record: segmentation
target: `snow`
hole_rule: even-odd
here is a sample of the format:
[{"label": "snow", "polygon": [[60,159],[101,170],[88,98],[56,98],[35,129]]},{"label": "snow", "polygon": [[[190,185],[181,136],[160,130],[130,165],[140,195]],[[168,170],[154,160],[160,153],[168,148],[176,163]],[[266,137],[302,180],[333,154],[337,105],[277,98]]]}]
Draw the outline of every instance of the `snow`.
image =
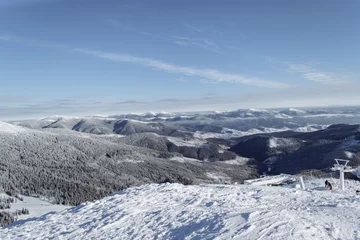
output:
[{"label": "snow", "polygon": [[323,129],[324,129],[329,125],[318,125],[315,124],[311,125],[307,125],[302,127],[292,128],[285,127],[279,128],[264,128],[262,129],[252,128],[246,131],[242,131],[228,128],[223,128],[221,132],[221,133],[202,132],[198,131],[194,133],[194,137],[199,138],[197,139],[217,138],[230,139],[230,138],[247,136],[249,135],[267,133],[282,132],[286,131],[305,132],[312,132],[317,131]]},{"label": "snow", "polygon": [[261,186],[269,185],[274,184],[278,184],[290,179],[294,179],[292,175],[285,174],[281,174],[279,175],[272,176],[268,176],[261,178],[253,179],[244,181],[245,184]]},{"label": "snow", "polygon": [[[29,214],[27,215],[19,215],[18,218],[20,220],[31,219],[29,218],[39,217],[50,212],[60,211],[65,209],[70,208],[70,206],[58,205],[52,204],[42,199],[34,197],[22,196],[23,200],[24,201],[21,201],[15,198],[15,202],[10,204],[10,209],[9,209],[5,211],[14,212],[17,210],[21,210],[25,208],[29,210]],[[4,194],[0,194],[1,199],[2,198],[6,198],[10,197],[3,193]]]},{"label": "snow", "polygon": [[317,114],[315,115],[306,115],[302,117],[307,118],[327,118],[338,117],[336,118],[345,117],[354,117],[358,115],[350,114]]},{"label": "snow", "polygon": [[252,108],[248,110],[251,112],[255,112],[264,113],[268,113],[268,111],[267,110],[259,109]]},{"label": "snow", "polygon": [[297,142],[291,139],[283,138],[272,137],[271,139],[270,137],[268,144],[269,144],[269,148],[273,148],[282,147],[292,146],[297,144]]},{"label": "snow", "polygon": [[293,108],[289,108],[288,111],[292,112],[303,113],[307,113],[305,111],[298,109]]},{"label": "snow", "polygon": [[144,161],[145,160],[141,160],[131,159],[128,158],[123,160],[118,160],[117,163],[123,163],[124,162],[137,164],[138,163],[143,163]]},{"label": "snow", "polygon": [[202,145],[207,143],[207,141],[203,139],[196,138],[188,139],[183,139],[176,137],[167,137],[168,140],[177,146],[183,146],[198,147],[202,146]]},{"label": "snow", "polygon": [[189,158],[181,156],[176,156],[171,158],[168,160],[181,162],[183,163],[187,161],[196,162],[200,162],[202,161],[193,158]]},{"label": "snow", "polygon": [[237,156],[235,159],[231,160],[222,161],[222,163],[225,163],[231,165],[243,165],[250,160],[250,158],[240,157],[242,156]]},{"label": "snow", "polygon": [[218,181],[221,183],[231,183],[231,178],[227,175],[223,173],[213,172],[208,172],[206,173],[207,177],[208,177]]},{"label": "snow", "polygon": [[355,153],[348,151],[344,151],[344,152],[348,159],[349,158],[353,158],[357,155]]},{"label": "snow", "polygon": [[312,132],[324,129],[328,127],[330,125],[306,125],[308,126],[300,127],[299,127],[293,130],[293,131],[298,132]]},{"label": "snow", "polygon": [[4,228],[0,229],[0,239],[139,239],[236,239],[240,240],[255,239],[360,239],[360,196],[355,194],[355,190],[360,188],[359,182],[351,181],[346,181],[347,190],[343,191],[337,190],[337,180],[329,179],[335,190],[331,191],[324,188],[324,179],[304,182],[309,190],[303,191],[296,188],[243,185],[208,185],[186,186],[178,184],[153,184],[131,188],[94,202],[90,202],[56,213],[49,213],[41,217],[18,222]]},{"label": "snow", "polygon": [[294,117],[285,114],[279,113],[275,114],[274,115],[275,118],[286,119],[291,119]]},{"label": "snow", "polygon": [[17,134],[24,132],[26,132],[26,129],[22,127],[18,126],[8,123],[4,122],[0,122],[0,133]]}]

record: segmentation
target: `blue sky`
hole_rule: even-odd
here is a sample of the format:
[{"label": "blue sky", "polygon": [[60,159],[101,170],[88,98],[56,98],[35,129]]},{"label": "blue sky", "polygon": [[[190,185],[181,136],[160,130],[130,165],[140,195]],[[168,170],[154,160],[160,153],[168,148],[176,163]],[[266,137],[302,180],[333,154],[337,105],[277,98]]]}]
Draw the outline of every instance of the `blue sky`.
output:
[{"label": "blue sky", "polygon": [[245,108],[261,108],[348,105],[360,105],[359,89],[360,39],[360,2],[356,0],[338,1],[290,1],[284,0],[264,1],[175,1],[57,0],[0,0],[0,118],[4,120],[40,117],[51,115],[80,115],[111,114],[130,112],[169,111],[226,110]]}]

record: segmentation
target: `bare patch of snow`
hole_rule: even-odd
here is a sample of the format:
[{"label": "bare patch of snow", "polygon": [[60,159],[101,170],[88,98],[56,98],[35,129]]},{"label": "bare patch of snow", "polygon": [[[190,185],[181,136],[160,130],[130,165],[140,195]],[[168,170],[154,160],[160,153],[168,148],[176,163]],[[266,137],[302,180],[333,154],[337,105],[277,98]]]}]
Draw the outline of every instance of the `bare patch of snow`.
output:
[{"label": "bare patch of snow", "polygon": [[175,157],[170,158],[170,160],[174,161],[183,162],[181,163],[188,161],[192,161],[201,162],[200,160],[196,159],[179,156],[175,156]]},{"label": "bare patch of snow", "polygon": [[118,163],[125,163],[123,162],[132,163],[140,163],[144,162],[144,160],[140,160],[130,159],[125,159],[123,160],[119,160]]},{"label": "bare patch of snow", "polygon": [[344,151],[344,152],[348,159],[349,158],[353,158],[357,155],[355,153],[348,151]]},{"label": "bare patch of snow", "polygon": [[205,174],[210,178],[219,181],[217,182],[226,183],[231,183],[231,178],[227,175],[225,173],[213,172],[209,172]]},{"label": "bare patch of snow", "polygon": [[285,147],[289,146],[293,146],[297,144],[297,142],[292,139],[285,138],[281,138],[273,137],[271,139],[270,137],[268,144],[269,144],[269,148]]},{"label": "bare patch of snow", "polygon": [[176,137],[167,137],[168,140],[174,144],[178,146],[183,146],[198,147],[202,146],[202,145],[207,143],[208,142],[203,139],[196,138],[188,139],[183,139]]},{"label": "bare patch of snow", "polygon": [[250,159],[248,158],[237,156],[235,159],[231,160],[222,161],[222,163],[225,163],[231,165],[243,165],[247,163]]}]

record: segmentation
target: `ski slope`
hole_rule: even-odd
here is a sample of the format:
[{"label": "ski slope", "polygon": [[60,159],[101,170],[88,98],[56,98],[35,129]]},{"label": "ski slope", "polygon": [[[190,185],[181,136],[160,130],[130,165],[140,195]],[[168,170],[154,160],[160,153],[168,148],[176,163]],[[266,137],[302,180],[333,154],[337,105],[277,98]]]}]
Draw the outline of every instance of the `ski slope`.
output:
[{"label": "ski slope", "polygon": [[208,185],[186,186],[178,184],[152,184],[139,187],[134,187],[97,201],[85,203],[79,206],[56,213],[50,213],[41,217],[13,224],[0,230],[0,239],[153,239],[277,239],[360,239],[360,196],[355,195],[355,190],[360,188],[359,183],[354,181],[346,181],[347,188],[344,192],[337,190],[335,181],[331,180],[335,190],[331,191],[323,187],[324,180],[317,180],[306,183],[309,190],[303,191],[296,188],[241,185]]}]

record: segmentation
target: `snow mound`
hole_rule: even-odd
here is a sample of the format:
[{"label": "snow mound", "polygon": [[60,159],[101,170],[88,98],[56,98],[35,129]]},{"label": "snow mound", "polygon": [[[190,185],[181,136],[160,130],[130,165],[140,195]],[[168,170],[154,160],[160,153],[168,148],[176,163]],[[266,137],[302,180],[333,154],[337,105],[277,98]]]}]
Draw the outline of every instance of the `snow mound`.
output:
[{"label": "snow mound", "polygon": [[4,122],[0,122],[0,133],[5,133],[16,134],[21,133],[26,131],[26,129],[22,127],[18,126],[8,123]]},{"label": "snow mound", "polygon": [[293,140],[294,139],[282,138],[272,137],[271,139],[270,137],[268,144],[270,149],[271,148],[284,147],[293,146],[298,144],[297,141]]},{"label": "snow mound", "polygon": [[[358,182],[345,182],[349,190],[342,192],[337,190],[331,191],[325,189],[322,180],[308,185],[322,190],[312,190],[302,191],[294,188],[239,185],[209,185],[187,186],[176,184],[154,184],[131,188],[95,202],[90,202],[56,213],[50,213],[41,217],[13,224],[5,228],[0,229],[0,239],[173,239],[293,239],[360,239],[360,197],[354,194],[355,189],[360,187]],[[337,185],[332,180],[333,186]]]}]

